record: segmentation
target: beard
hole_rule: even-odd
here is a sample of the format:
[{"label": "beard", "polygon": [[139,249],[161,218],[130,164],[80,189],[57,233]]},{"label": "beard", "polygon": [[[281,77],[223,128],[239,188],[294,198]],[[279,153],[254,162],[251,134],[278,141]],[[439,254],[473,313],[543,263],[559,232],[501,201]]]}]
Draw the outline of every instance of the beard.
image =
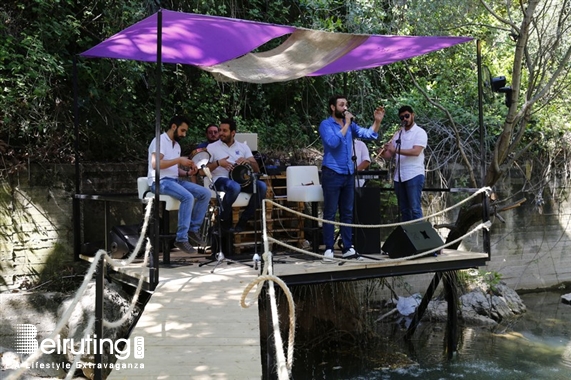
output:
[{"label": "beard", "polygon": [[180,142],[180,141],[182,138],[183,137],[179,135],[179,130],[178,128],[174,131],[173,136],[175,142]]},{"label": "beard", "polygon": [[345,112],[340,112],[342,111],[335,110],[335,117],[341,119],[345,117]]}]

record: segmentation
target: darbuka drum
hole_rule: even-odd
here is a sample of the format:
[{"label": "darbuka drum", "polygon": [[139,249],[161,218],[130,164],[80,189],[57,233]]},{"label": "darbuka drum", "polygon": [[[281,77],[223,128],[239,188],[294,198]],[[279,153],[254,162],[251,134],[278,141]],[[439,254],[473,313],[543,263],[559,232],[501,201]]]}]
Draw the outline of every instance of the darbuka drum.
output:
[{"label": "darbuka drum", "polygon": [[211,157],[208,151],[204,148],[199,148],[192,151],[189,157],[196,165],[199,170],[202,166],[203,165],[207,165]]},{"label": "darbuka drum", "polygon": [[248,163],[241,164],[235,164],[229,172],[229,178],[235,181],[243,187],[245,187],[252,183],[253,175],[253,171],[252,166]]}]

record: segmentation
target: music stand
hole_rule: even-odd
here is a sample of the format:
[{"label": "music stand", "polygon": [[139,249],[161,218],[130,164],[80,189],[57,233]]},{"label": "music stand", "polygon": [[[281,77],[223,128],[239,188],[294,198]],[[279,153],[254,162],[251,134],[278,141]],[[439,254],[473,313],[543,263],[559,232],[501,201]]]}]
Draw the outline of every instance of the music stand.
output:
[{"label": "music stand", "polygon": [[211,263],[217,262],[211,271],[212,274],[221,262],[225,261],[229,264],[234,263],[240,264],[254,268],[254,266],[237,260],[231,259],[226,257],[222,251],[222,229],[221,225],[220,216],[223,211],[223,208],[220,195],[216,189],[215,182],[211,178],[209,186],[214,192],[216,196],[217,205],[216,207],[218,210],[218,243],[219,253],[211,253],[211,259],[205,262],[199,264],[199,268],[200,267],[207,265]]}]

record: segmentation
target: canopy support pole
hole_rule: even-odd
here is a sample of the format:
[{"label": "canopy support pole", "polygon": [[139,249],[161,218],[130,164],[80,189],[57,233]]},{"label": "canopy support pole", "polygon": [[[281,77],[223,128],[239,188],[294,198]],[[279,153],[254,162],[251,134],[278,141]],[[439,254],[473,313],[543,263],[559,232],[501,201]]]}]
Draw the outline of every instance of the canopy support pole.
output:
[{"label": "canopy support pole", "polygon": [[[153,248],[152,264],[149,270],[150,285],[151,291],[155,289],[159,280],[159,275],[158,252],[160,245],[159,221],[160,213],[159,188],[160,188],[160,169],[159,165],[160,157],[161,114],[161,102],[162,80],[162,24],[163,18],[162,10],[160,7],[157,13],[157,49],[156,82],[155,137],[156,144],[155,159],[156,164],[155,175],[155,192],[153,217],[155,222],[153,226],[154,231],[153,236],[154,241]],[[163,252],[163,257],[169,253]],[[169,247],[163,247],[163,249],[169,249]]]}]

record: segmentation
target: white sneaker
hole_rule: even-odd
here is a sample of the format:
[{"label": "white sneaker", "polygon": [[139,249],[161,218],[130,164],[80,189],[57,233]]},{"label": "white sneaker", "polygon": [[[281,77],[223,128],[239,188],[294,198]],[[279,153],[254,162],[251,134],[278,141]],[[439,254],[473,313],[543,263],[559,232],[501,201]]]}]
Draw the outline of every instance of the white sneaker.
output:
[{"label": "white sneaker", "polygon": [[363,261],[365,259],[357,253],[353,247],[352,247],[342,254],[343,259],[355,259],[359,261]]},{"label": "white sneaker", "polygon": [[332,249],[327,249],[324,253],[323,261],[326,262],[334,262],[334,253]]}]

